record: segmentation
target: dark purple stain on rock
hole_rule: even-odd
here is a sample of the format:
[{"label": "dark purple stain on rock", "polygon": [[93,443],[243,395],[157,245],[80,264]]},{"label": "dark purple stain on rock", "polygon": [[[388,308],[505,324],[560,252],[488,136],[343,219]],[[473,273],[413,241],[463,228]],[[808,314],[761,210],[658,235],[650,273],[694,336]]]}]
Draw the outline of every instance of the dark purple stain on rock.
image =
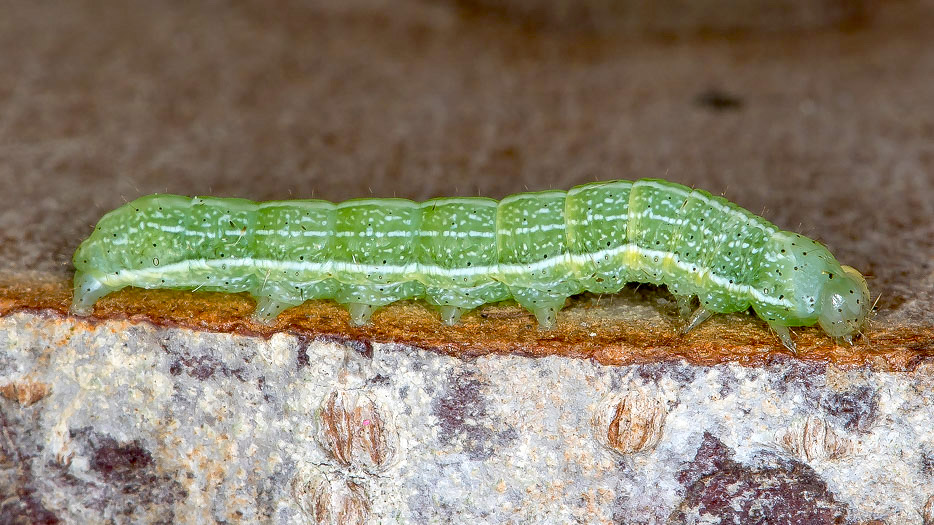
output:
[{"label": "dark purple stain on rock", "polygon": [[685,497],[669,517],[668,523],[690,523],[690,516],[707,515],[717,517],[720,524],[846,524],[846,507],[835,500],[825,484],[809,466],[796,461],[789,461],[773,468],[752,469],[733,460],[733,453],[723,442],[706,432],[694,460],[679,473],[678,479],[686,488]]},{"label": "dark purple stain on rock", "polygon": [[678,473],[678,481],[684,486],[692,485],[702,478],[713,474],[719,470],[723,470],[726,463],[732,461],[732,451],[721,441],[706,431],[703,440],[695,455],[694,461]]},{"label": "dark purple stain on rock", "polygon": [[191,377],[200,381],[208,380],[218,373],[226,377],[234,377],[241,381],[245,381],[245,372],[243,368],[230,368],[217,358],[210,354],[198,355],[193,355],[185,353],[170,352],[175,358],[169,367],[169,371],[172,375],[177,376],[186,373]]},{"label": "dark purple stain on rock", "polygon": [[213,376],[216,370],[217,361],[207,356],[202,356],[195,358],[189,358],[180,360],[180,364],[186,368],[188,375],[201,381],[208,379]]},{"label": "dark purple stain on rock", "polygon": [[305,335],[297,334],[298,343],[298,347],[296,355],[297,369],[300,370],[309,365],[310,361],[308,354],[308,348],[311,341],[311,338]]},{"label": "dark purple stain on rock", "polygon": [[849,431],[868,432],[878,416],[878,394],[871,388],[867,386],[862,386],[846,392],[833,392],[826,396],[822,403],[823,408],[827,413],[841,421],[845,429]]},{"label": "dark purple stain on rock", "polygon": [[652,383],[658,383],[664,375],[658,364],[650,364],[638,366],[637,373],[641,380]]},{"label": "dark purple stain on rock", "polygon": [[34,488],[15,491],[8,494],[0,493],[4,497],[4,501],[0,502],[0,524],[32,524],[53,525],[61,523],[60,519],[53,513],[44,507],[38,499]]},{"label": "dark purple stain on rock", "polygon": [[99,472],[106,482],[127,483],[135,477],[138,471],[149,466],[153,461],[150,453],[141,447],[138,441],[122,444],[109,437],[102,437],[97,441],[97,446],[92,455],[90,463],[91,469]]},{"label": "dark purple stain on rock", "polygon": [[[169,368],[170,375],[177,376],[186,373],[191,377],[203,381],[213,377],[217,372],[227,377],[235,377],[242,382],[246,381],[246,371],[243,367],[231,368],[214,355],[212,349],[205,349],[203,353],[196,355],[184,347],[180,348],[171,347],[166,341],[160,341],[160,345],[165,353],[173,358]],[[249,355],[243,358],[244,362],[249,363],[251,359]]]},{"label": "dark purple stain on rock", "polygon": [[77,449],[83,450],[91,470],[98,473],[101,482],[85,485],[82,496],[88,506],[95,508],[101,512],[121,517],[120,521],[132,521],[145,515],[150,522],[174,522],[175,502],[186,497],[187,493],[171,474],[161,472],[150,452],[143,447],[139,441],[119,442],[110,436],[98,433],[89,427],[69,431]]},{"label": "dark purple stain on rock", "polygon": [[638,374],[640,378],[647,382],[656,383],[667,377],[683,385],[693,382],[698,372],[697,367],[691,366],[685,366],[675,362],[663,362],[643,365],[639,366],[638,370]]},{"label": "dark purple stain on rock", "polygon": [[[410,515],[407,522],[416,525],[428,525],[434,523],[458,523],[458,518],[461,514],[458,509],[443,499],[439,501],[427,495],[434,494],[437,489],[436,482],[438,477],[429,481],[421,480],[416,482],[415,489],[407,499]],[[479,519],[475,522],[485,523],[490,521]],[[484,518],[491,518],[485,514]]]},{"label": "dark purple stain on rock", "polygon": [[920,472],[925,476],[930,477],[934,477],[934,451],[927,447],[922,447],[921,453],[920,468]]},{"label": "dark purple stain on rock", "polygon": [[318,336],[316,340],[326,343],[330,343],[345,346],[353,350],[359,354],[369,359],[373,358],[373,348],[372,344],[369,340],[329,335]]},{"label": "dark purple stain on rock", "polygon": [[0,429],[2,433],[0,440],[0,459],[16,468],[6,469],[4,475],[0,476],[0,524],[32,524],[53,525],[61,523],[60,519],[42,504],[41,490],[49,490],[36,479],[33,469],[33,463],[39,460],[38,456],[42,448],[33,442],[24,420],[16,421],[17,416],[24,416],[27,411],[12,411],[8,414],[4,409],[0,408]]},{"label": "dark purple stain on rock", "polygon": [[366,381],[371,385],[388,385],[391,381],[390,377],[381,374],[377,374]]},{"label": "dark purple stain on rock", "polygon": [[731,381],[725,380],[721,383],[721,386],[718,392],[719,396],[722,398],[728,397],[736,383],[734,376]]},{"label": "dark purple stain on rock", "polygon": [[770,383],[778,394],[784,395],[790,390],[800,390],[805,396],[813,401],[817,401],[817,394],[825,385],[826,364],[820,363],[802,362],[791,357],[778,354],[775,362],[768,367],[769,377],[776,378]]},{"label": "dark purple stain on rock", "polygon": [[268,389],[266,381],[265,376],[261,376],[257,378],[257,388],[263,396],[264,400],[268,403],[272,402],[275,394]]},{"label": "dark purple stain on rock", "polygon": [[680,363],[660,363],[660,366],[665,370],[670,378],[680,384],[685,385],[694,381],[700,369],[699,367],[693,366],[687,366]]},{"label": "dark purple stain on rock", "polygon": [[469,373],[461,372],[449,375],[444,393],[433,401],[432,411],[440,423],[440,439],[446,446],[461,440],[470,459],[481,460],[489,458],[493,453],[493,445],[491,441],[494,436],[489,424],[489,418],[485,400],[481,394],[482,384],[479,379]]},{"label": "dark purple stain on rock", "polygon": [[727,366],[720,366],[718,369],[720,373],[718,379],[721,383],[719,391],[719,395],[724,398],[731,394],[738,386],[739,381],[735,373],[731,367]]}]

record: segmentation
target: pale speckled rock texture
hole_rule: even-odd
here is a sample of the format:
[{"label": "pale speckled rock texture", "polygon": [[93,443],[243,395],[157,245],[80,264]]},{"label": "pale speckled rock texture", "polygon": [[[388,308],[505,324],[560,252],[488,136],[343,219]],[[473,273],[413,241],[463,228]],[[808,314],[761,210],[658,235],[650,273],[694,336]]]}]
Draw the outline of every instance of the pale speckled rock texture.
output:
[{"label": "pale speckled rock texture", "polygon": [[[613,367],[567,358],[484,357],[468,362],[412,348],[305,340],[284,334],[264,339],[111,321],[95,324],[16,313],[0,319],[0,470],[0,491],[16,495],[0,503],[0,522],[304,523],[314,519],[327,523],[860,523],[877,518],[889,523],[918,523],[934,490],[934,375],[927,364],[910,373],[882,373],[787,361],[765,369],[728,365],[699,367],[676,363]],[[14,395],[39,387],[40,398]],[[645,446],[611,447],[620,440]]]}]

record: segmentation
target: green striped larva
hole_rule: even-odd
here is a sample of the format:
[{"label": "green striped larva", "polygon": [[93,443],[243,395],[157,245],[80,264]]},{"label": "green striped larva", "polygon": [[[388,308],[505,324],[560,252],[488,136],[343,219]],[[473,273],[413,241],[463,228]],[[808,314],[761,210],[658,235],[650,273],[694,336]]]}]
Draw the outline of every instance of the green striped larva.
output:
[{"label": "green striped larva", "polygon": [[794,350],[788,327],[818,324],[832,337],[849,341],[864,323],[870,309],[868,287],[858,271],[838,263],[825,247],[806,237],[786,231],[718,196],[660,180],[645,179],[634,182],[616,181],[587,184],[569,190],[514,194],[499,201],[483,198],[441,198],[419,203],[401,199],[359,199],[336,204],[318,200],[255,202],[239,199],[154,195],[143,197],[105,215],[76,252],[74,313],[88,314],[98,298],[124,287],[196,289],[251,293],[257,300],[256,319],[269,322],[284,309],[310,299],[331,298],[347,306],[354,324],[365,324],[375,307],[418,296],[441,308],[443,321],[452,325],[466,311],[486,303],[513,299],[534,313],[542,327],[551,328],[567,296],[581,292],[614,293],[628,282],[665,283],[675,296],[698,296],[700,304],[687,328],[692,328],[714,313],[752,309]]}]

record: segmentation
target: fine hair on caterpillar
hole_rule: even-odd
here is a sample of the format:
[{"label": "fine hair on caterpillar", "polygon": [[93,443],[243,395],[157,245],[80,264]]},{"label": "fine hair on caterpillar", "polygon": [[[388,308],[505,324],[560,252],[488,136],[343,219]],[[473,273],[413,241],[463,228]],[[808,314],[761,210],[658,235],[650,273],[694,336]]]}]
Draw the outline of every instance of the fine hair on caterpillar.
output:
[{"label": "fine hair on caterpillar", "polygon": [[141,197],[105,215],[74,255],[75,279],[74,314],[88,315],[98,298],[127,286],[250,293],[257,301],[254,319],[269,323],[285,309],[311,299],[333,299],[347,307],[353,324],[365,324],[376,308],[402,299],[421,298],[440,308],[443,322],[454,325],[463,313],[487,303],[513,299],[534,314],[543,330],[552,328],[567,297],[581,292],[616,293],[628,282],[663,284],[677,297],[698,297],[699,304],[684,329],[690,330],[714,314],[753,309],[792,351],[795,347],[788,327],[819,325],[831,338],[849,342],[863,327],[871,310],[869,289],[861,273],[838,262],[824,246],[804,236],[783,230],[721,197],[660,179],[590,183],[565,190],[514,194],[499,201],[478,197],[439,198],[419,203],[402,199],[357,199],[335,204],[320,200],[254,202],[242,199],[156,195]]}]

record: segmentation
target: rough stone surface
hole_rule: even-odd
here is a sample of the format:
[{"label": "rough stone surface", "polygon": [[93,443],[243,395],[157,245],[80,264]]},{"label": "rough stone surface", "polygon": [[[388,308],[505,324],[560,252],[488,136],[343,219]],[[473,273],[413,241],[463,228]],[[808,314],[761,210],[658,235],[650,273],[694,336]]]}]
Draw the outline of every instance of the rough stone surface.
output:
[{"label": "rough stone surface", "polygon": [[378,523],[569,523],[861,523],[877,518],[889,523],[920,523],[934,488],[934,373],[927,364],[912,372],[890,373],[793,361],[759,368],[731,364],[703,367],[679,362],[609,367],[581,359],[489,356],[467,361],[407,347],[377,344],[367,349],[279,334],[267,339],[111,321],[96,324],[17,313],[0,319],[0,490],[0,522],[157,522]]}]

